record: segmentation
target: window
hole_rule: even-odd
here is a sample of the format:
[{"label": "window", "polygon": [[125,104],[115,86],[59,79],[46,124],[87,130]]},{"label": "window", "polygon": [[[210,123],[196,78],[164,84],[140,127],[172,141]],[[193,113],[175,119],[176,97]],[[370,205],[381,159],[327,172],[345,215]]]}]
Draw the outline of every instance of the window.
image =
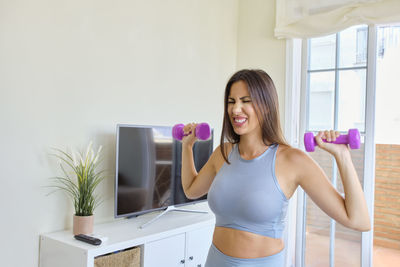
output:
[{"label": "window", "polygon": [[359,27],[361,28],[357,28],[357,39],[356,43],[357,47],[356,56],[356,60],[357,64],[363,65],[361,64],[366,64],[367,60],[367,33],[368,35],[367,27]]},{"label": "window", "polygon": [[307,130],[312,131],[316,131],[322,129],[336,129],[343,132],[347,132],[351,128],[358,128],[362,133],[365,129],[365,113],[367,58],[367,39],[368,27],[363,25],[349,28],[337,34],[319,38],[314,38],[309,40],[309,49],[308,54],[309,58],[307,71],[308,75],[308,105],[309,109],[307,121]]}]

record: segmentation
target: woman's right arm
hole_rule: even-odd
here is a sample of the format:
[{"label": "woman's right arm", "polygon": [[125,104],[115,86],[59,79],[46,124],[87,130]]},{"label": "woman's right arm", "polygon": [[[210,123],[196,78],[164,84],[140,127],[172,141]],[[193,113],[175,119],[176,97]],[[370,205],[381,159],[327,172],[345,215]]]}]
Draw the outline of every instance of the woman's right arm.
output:
[{"label": "woman's right arm", "polygon": [[190,135],[186,136],[182,139],[182,165],[181,174],[182,186],[185,194],[187,198],[192,199],[196,199],[201,197],[207,193],[216,174],[216,170],[215,165],[217,151],[219,151],[219,147],[214,151],[206,163],[198,173],[195,167],[193,155],[193,146],[197,139],[194,134],[194,130],[197,124],[189,124],[184,127],[185,134],[192,132]]}]

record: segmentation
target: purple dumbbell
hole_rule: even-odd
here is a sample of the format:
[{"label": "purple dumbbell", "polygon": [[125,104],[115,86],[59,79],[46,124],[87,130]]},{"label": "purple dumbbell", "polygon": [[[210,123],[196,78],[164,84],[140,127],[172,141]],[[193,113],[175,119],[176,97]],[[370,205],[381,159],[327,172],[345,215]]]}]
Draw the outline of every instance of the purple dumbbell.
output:
[{"label": "purple dumbbell", "polygon": [[[211,134],[210,126],[206,123],[201,123],[197,125],[195,129],[195,135],[198,139],[203,140],[208,140]],[[185,135],[183,130],[184,126],[184,124],[177,124],[173,127],[172,131],[172,135],[174,139],[181,140]]]},{"label": "purple dumbbell", "polygon": [[[322,139],[323,141],[324,142],[338,144],[347,144],[349,145],[351,149],[359,149],[360,147],[360,134],[358,130],[359,129],[349,129],[348,134],[346,135],[341,135],[337,137],[335,142],[327,142],[326,139]],[[307,152],[312,152],[315,150],[315,146],[319,146],[315,140],[314,136],[312,132],[306,132],[304,136],[304,141],[305,147]]]}]

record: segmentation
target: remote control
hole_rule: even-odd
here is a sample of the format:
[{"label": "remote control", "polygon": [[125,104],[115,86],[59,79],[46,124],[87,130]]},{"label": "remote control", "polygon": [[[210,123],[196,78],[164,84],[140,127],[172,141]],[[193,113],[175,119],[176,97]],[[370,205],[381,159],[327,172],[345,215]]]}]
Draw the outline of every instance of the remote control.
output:
[{"label": "remote control", "polygon": [[101,244],[101,240],[97,238],[83,234],[79,234],[74,236],[75,238],[75,239],[94,245],[99,245]]}]

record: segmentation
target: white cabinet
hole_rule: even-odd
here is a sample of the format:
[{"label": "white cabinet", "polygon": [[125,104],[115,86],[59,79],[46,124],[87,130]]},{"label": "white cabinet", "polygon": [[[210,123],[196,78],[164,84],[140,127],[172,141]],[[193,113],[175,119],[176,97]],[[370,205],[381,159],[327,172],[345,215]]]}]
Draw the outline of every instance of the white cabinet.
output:
[{"label": "white cabinet", "polygon": [[203,267],[205,263],[209,249],[211,245],[212,241],[212,237],[214,229],[214,225],[210,225],[212,226],[205,227],[191,231],[186,233],[186,254],[187,256],[185,262],[188,264],[184,267]]},{"label": "white cabinet", "polygon": [[211,244],[214,225],[209,226],[189,231],[185,233],[147,243],[144,246],[144,259],[143,257],[144,267],[158,267],[162,266],[175,267],[203,267],[205,263],[209,248]]},{"label": "white cabinet", "polygon": [[215,222],[215,218],[206,201],[182,207],[192,210],[207,211],[208,213],[204,214],[184,212],[169,212],[142,230],[140,226],[157,216],[159,212],[145,214],[135,218],[129,219],[116,220],[110,223],[95,225],[94,230],[95,234],[107,237],[107,241],[98,246],[94,246],[74,239],[71,230],[40,235],[40,267],[94,267],[94,258],[134,247],[140,247],[142,252],[141,261],[142,267],[203,267],[211,242]]},{"label": "white cabinet", "polygon": [[145,244],[144,248],[143,267],[158,267],[163,266],[176,267],[180,267],[184,266],[185,250],[185,234],[180,234],[178,235],[150,242]]}]

